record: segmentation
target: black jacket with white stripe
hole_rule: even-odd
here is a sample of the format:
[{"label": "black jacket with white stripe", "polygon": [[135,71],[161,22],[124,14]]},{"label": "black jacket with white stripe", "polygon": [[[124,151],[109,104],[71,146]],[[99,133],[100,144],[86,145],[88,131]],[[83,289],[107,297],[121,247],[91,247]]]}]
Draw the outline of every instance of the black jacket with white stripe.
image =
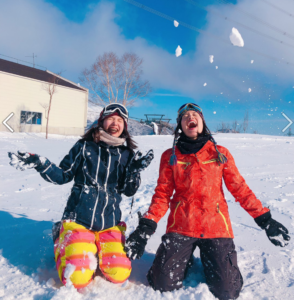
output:
[{"label": "black jacket with white stripe", "polygon": [[37,170],[46,181],[59,185],[67,183],[74,179],[74,184],[71,191],[62,219],[70,219],[82,225],[91,230],[98,231],[112,227],[118,224],[121,219],[121,212],[119,205],[122,199],[121,194],[128,196],[133,196],[136,192],[140,185],[140,174],[136,173],[130,177],[126,178],[126,168],[135,154],[125,146],[120,146],[116,147],[110,146],[103,142],[96,143],[92,141],[79,140],[61,162],[59,167],[47,160],[45,164]]}]

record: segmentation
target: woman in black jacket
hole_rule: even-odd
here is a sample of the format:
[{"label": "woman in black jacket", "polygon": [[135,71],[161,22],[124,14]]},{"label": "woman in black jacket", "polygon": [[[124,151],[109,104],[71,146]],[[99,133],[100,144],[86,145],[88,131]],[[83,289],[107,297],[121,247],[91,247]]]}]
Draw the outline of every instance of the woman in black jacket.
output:
[{"label": "woman in black jacket", "polygon": [[121,283],[128,279],[131,272],[131,263],[125,253],[124,248],[126,224],[121,221],[121,211],[119,205],[122,199],[121,193],[129,197],[135,194],[140,184],[140,172],[148,166],[153,158],[153,153],[151,149],[145,157],[138,151],[135,155],[133,150],[137,147],[127,131],[128,111],[123,105],[117,103],[108,105],[102,110],[96,126],[91,128],[72,148],[60,163],[59,167],[52,163],[47,159],[34,154],[21,152],[17,154],[9,153],[11,160],[10,164],[18,169],[23,170],[30,168],[35,168],[45,180],[54,184],[64,184],[75,180],[63,214],[62,221],[55,224],[53,231],[54,248],[56,265],[61,281],[65,284],[72,284],[77,288],[85,287],[91,282],[97,268],[97,253],[99,268],[105,278],[115,283]]}]

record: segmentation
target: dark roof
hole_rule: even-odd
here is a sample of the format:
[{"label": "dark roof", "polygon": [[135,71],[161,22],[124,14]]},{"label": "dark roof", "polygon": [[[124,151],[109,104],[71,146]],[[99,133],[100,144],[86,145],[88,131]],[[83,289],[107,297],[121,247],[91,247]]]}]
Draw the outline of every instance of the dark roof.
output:
[{"label": "dark roof", "polygon": [[[47,82],[54,82],[54,80],[55,76],[46,71],[30,67],[20,64],[5,60],[1,59],[0,60],[0,71],[17,75],[42,81]],[[73,84],[59,77],[57,84],[58,85],[85,91],[85,89],[83,88]]]}]

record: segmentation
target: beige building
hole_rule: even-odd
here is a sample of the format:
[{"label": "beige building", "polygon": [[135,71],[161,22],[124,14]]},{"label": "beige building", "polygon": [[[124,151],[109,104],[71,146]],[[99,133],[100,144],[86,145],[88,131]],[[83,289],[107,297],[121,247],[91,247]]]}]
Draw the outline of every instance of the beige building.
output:
[{"label": "beige building", "polygon": [[6,60],[0,59],[0,131],[5,131],[10,132],[2,122],[12,113],[15,113],[6,123],[16,132],[46,132],[46,127],[48,115],[49,99],[50,101],[49,89],[55,85],[55,92],[53,95],[49,119],[49,133],[67,135],[82,135],[87,124],[88,90],[68,80],[49,71],[45,71],[23,65]]}]

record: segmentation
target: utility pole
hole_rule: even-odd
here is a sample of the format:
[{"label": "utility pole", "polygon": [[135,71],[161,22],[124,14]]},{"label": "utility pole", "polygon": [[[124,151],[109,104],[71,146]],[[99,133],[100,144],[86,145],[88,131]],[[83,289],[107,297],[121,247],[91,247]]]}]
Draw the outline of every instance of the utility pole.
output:
[{"label": "utility pole", "polygon": [[38,55],[34,55],[34,52],[32,56],[25,56],[28,57],[32,57],[33,59],[33,68],[35,68],[35,59],[37,56]]}]

